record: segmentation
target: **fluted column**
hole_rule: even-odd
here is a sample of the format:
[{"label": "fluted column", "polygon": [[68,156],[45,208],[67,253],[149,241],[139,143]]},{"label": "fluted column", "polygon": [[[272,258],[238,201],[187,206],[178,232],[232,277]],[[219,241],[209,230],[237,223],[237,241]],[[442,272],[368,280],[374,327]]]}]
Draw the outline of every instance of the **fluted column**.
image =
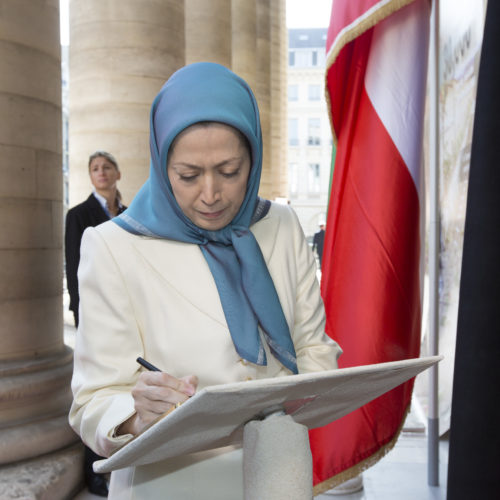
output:
[{"label": "fluted column", "polygon": [[125,204],[129,203],[149,174],[149,112],[152,101],[166,79],[185,63],[184,2],[177,0],[167,0],[151,2],[139,2],[135,0],[72,0],[70,7],[70,53],[69,158],[70,170],[69,183],[70,205],[74,205],[87,197],[91,189],[88,177],[87,161],[89,154],[98,149],[104,149],[116,156],[122,171],[122,178],[119,185]]},{"label": "fluted column", "polygon": [[204,61],[216,62],[231,69],[231,0],[185,0],[186,24],[186,64]]},{"label": "fluted column", "polygon": [[271,149],[272,145],[271,140],[271,11],[270,0],[257,0],[257,76],[256,95],[258,102],[260,111],[263,141],[263,164],[260,190],[259,192],[261,196],[272,199],[271,154]]},{"label": "fluted column", "polygon": [[288,198],[287,151],[286,143],[287,133],[287,121],[286,117],[287,95],[287,66],[288,40],[286,27],[285,0],[271,0],[271,7],[271,133],[271,172],[272,198],[281,197]]},{"label": "fluted column", "polygon": [[263,166],[260,195],[267,198],[288,197],[287,177],[286,144],[286,79],[287,57],[287,35],[285,19],[285,0],[232,0],[232,69],[249,83],[256,95],[260,109],[264,149]]},{"label": "fluted column", "polygon": [[0,6],[0,157],[0,302],[0,464],[6,464],[48,453],[66,446],[77,439],[67,422],[67,414],[71,400],[70,382],[72,367],[72,355],[63,340],[62,289],[62,212],[61,117],[61,82],[59,24],[59,2],[55,0],[1,0]]},{"label": "fluted column", "polygon": [[232,0],[232,70],[246,81],[255,93],[256,90],[257,54],[257,11],[256,0]]}]

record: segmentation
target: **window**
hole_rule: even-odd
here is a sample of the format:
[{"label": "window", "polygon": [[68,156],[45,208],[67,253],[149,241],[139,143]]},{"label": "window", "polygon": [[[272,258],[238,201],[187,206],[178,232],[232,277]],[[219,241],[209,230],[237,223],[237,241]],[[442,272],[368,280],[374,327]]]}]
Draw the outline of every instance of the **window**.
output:
[{"label": "window", "polygon": [[320,136],[320,118],[309,118],[308,123],[308,145],[315,146],[320,145],[321,141]]},{"label": "window", "polygon": [[316,68],[325,66],[326,58],[325,50],[318,48],[295,48],[289,51],[289,66],[293,66],[299,68],[307,68],[314,67]]},{"label": "window", "polygon": [[296,163],[289,163],[289,185],[290,193],[292,194],[296,194],[298,190],[298,164]]},{"label": "window", "polygon": [[321,100],[321,86],[319,85],[309,85],[308,88],[308,96],[310,101],[317,101]]},{"label": "window", "polygon": [[288,101],[298,101],[298,85],[294,84],[295,85],[289,85],[288,88]]},{"label": "window", "polygon": [[310,67],[311,65],[311,51],[309,50],[301,50],[295,52],[296,56],[295,66],[299,67]]},{"label": "window", "polygon": [[310,163],[308,166],[308,188],[310,194],[320,194],[320,165],[317,163]]},{"label": "window", "polygon": [[290,118],[288,122],[288,127],[289,145],[292,146],[296,146],[299,144],[298,129],[298,119],[296,118]]},{"label": "window", "polygon": [[320,50],[317,54],[317,66],[324,67],[325,67],[326,63],[326,53],[324,50]]}]

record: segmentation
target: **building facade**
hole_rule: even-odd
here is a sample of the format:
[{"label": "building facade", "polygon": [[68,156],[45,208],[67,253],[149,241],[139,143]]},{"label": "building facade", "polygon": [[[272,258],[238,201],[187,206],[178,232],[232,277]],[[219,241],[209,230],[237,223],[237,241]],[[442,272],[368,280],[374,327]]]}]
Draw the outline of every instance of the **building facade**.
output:
[{"label": "building facade", "polygon": [[312,236],[318,229],[319,224],[325,221],[328,198],[332,145],[332,138],[325,96],[325,51],[327,28],[316,28],[314,29],[289,29],[288,78],[288,157],[289,199],[298,216],[306,236]]}]

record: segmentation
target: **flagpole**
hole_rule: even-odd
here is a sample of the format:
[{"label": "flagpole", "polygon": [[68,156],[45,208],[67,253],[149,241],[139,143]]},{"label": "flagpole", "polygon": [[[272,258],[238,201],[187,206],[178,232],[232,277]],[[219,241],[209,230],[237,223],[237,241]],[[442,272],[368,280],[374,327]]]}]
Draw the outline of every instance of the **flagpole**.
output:
[{"label": "flagpole", "polygon": [[[439,249],[439,235],[440,231],[439,210],[439,103],[439,0],[434,0],[432,4],[429,68],[430,80],[430,91],[429,100],[430,118],[429,137],[430,177],[429,181],[430,191],[429,249],[429,355],[437,355],[439,351]],[[438,391],[438,368],[437,364],[429,369],[428,439],[428,485],[433,486],[439,486],[439,414]]]}]

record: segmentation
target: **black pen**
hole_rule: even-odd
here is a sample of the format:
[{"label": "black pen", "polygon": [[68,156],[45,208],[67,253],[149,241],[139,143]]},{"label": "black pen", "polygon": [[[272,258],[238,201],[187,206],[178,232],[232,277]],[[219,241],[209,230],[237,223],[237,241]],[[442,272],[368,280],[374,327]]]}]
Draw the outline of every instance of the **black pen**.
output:
[{"label": "black pen", "polygon": [[[161,370],[141,357],[137,357],[136,361],[145,368],[150,371],[156,371],[160,372]],[[171,408],[166,412],[164,416],[170,413],[177,408],[181,406],[182,402],[178,402],[174,404],[173,404]]]},{"label": "black pen", "polygon": [[141,357],[137,357],[136,361],[145,368],[150,371],[161,371],[161,370],[147,361]]}]

